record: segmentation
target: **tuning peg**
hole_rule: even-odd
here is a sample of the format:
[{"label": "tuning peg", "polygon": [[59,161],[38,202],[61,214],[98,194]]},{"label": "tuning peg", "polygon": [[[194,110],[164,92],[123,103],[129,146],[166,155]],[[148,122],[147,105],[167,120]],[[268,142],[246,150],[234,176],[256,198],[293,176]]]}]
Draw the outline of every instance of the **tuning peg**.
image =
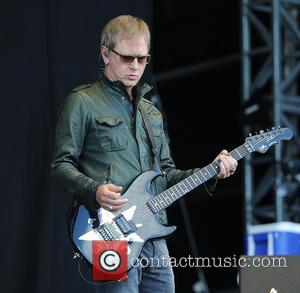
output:
[{"label": "tuning peg", "polygon": [[264,130],[260,130],[260,132],[258,133],[263,134],[264,132]]},{"label": "tuning peg", "polygon": [[273,127],[272,126],[272,130],[275,130],[277,128]]},{"label": "tuning peg", "polygon": [[268,132],[269,131],[268,127],[266,131]]},{"label": "tuning peg", "polygon": [[279,129],[282,127],[278,126],[278,130]]},{"label": "tuning peg", "polygon": [[252,135],[252,133],[249,133],[249,137],[253,136]]}]

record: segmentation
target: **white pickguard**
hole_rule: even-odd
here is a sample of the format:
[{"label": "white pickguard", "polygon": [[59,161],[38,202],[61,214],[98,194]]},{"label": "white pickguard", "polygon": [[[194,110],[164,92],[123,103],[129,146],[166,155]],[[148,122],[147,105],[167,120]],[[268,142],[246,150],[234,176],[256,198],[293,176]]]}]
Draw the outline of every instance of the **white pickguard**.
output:
[{"label": "white pickguard", "polygon": [[[115,216],[114,214],[106,210],[107,209],[100,208],[98,211],[98,217],[101,225],[108,222],[112,222],[112,221]],[[94,229],[82,235],[77,239],[82,240],[89,241],[98,240],[102,240],[101,237],[98,232]],[[124,237],[120,239],[114,239],[117,240],[124,240],[131,241],[144,242],[144,240],[136,233],[132,233],[125,237]],[[123,214],[123,215],[128,221],[132,219],[136,209],[135,205],[121,213]],[[139,228],[143,225],[140,223],[135,225]]]}]

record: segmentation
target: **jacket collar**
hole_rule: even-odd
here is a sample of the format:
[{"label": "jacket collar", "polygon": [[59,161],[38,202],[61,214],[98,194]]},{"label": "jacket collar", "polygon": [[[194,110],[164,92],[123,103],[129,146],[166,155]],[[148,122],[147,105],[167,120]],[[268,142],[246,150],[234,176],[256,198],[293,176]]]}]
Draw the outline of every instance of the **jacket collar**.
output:
[{"label": "jacket collar", "polygon": [[[97,76],[97,80],[101,82],[105,87],[119,96],[124,96],[128,97],[128,94],[126,90],[125,86],[122,82],[118,80],[116,81],[112,81],[108,79],[104,73],[104,69],[100,69],[102,70],[99,70]],[[152,89],[153,87],[145,83],[141,86],[139,82],[134,88],[133,86],[133,93],[136,98],[135,104],[138,104],[142,97]]]}]

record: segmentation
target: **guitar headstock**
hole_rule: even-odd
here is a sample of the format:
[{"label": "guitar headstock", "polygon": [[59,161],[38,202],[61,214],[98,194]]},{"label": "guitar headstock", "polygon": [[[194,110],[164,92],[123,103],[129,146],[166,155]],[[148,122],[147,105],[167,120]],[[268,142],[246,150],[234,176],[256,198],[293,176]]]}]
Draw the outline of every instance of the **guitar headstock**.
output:
[{"label": "guitar headstock", "polygon": [[288,128],[276,128],[278,129],[273,128],[271,131],[263,132],[265,131],[260,131],[260,133],[256,135],[247,137],[246,139],[246,143],[248,146],[247,148],[249,152],[253,152],[258,151],[256,152],[264,153],[273,145],[278,143],[282,140],[289,140],[291,139],[293,135],[292,131]]}]

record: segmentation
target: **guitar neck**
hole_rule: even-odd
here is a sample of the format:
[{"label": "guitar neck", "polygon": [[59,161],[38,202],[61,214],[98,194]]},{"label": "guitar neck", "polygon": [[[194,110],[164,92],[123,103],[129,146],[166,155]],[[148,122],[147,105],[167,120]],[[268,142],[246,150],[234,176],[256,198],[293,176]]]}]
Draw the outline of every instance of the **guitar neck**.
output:
[{"label": "guitar neck", "polygon": [[[197,171],[183,180],[169,188],[163,192],[154,197],[147,201],[147,204],[153,213],[157,213],[171,205],[171,204],[184,195],[210,179],[214,177],[219,173],[220,169],[219,163],[221,162],[215,161],[203,168]],[[231,151],[230,154],[237,161],[241,159],[247,155],[251,152],[247,143],[246,143]]]}]

